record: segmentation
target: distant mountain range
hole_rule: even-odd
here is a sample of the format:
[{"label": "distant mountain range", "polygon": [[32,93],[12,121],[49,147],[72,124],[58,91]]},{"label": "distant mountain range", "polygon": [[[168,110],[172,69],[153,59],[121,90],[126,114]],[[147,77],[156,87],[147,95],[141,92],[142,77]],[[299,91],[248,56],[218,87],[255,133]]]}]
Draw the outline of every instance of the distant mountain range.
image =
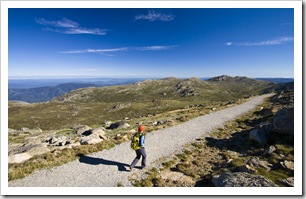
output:
[{"label": "distant mountain range", "polygon": [[[9,80],[8,100],[22,101],[32,103],[41,102],[45,102],[62,95],[66,93],[80,88],[93,87],[98,87],[119,85],[132,84],[132,83],[144,81],[146,79],[140,78],[95,78],[91,79],[86,79],[75,80],[67,79],[41,80]],[[293,78],[260,78],[252,79],[244,77],[232,77],[223,75],[218,77],[210,78],[201,78],[201,80],[208,81],[216,81],[220,78],[227,78],[227,82],[230,79],[237,81],[243,79],[255,80],[259,80],[269,82],[278,83],[293,82]],[[70,83],[71,81],[75,81],[74,83]]]},{"label": "distant mountain range", "polygon": [[91,79],[76,79],[75,80],[69,79],[44,79],[38,80],[40,79],[22,80],[9,80],[8,99],[9,100],[22,101],[31,103],[48,101],[67,92],[69,92],[76,89],[88,87],[97,87],[119,85],[133,83],[137,81],[145,80],[138,78],[130,78],[126,79],[126,78],[121,79],[111,78],[102,78],[104,79],[96,78]]},{"label": "distant mountain range", "polygon": [[275,83],[279,84],[277,83],[285,83],[294,82],[294,78],[256,78],[254,79],[260,80],[267,81]]},{"label": "distant mountain range", "polygon": [[81,88],[88,87],[93,87],[97,85],[91,84],[71,83],[64,83],[66,84],[62,84],[55,86],[48,86],[35,88],[21,89],[8,89],[8,94],[9,100],[22,101],[31,103],[48,101],[53,98],[61,95],[67,92]]}]

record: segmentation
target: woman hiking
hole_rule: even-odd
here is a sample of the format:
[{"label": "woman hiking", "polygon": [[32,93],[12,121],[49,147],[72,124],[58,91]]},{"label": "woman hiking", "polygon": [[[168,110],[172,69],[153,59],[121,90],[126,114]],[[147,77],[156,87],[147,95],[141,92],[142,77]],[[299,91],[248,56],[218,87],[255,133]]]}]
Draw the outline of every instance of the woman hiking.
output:
[{"label": "woman hiking", "polygon": [[140,159],[142,157],[141,165],[141,169],[143,169],[146,165],[146,154],[144,144],[145,140],[144,131],[144,126],[140,125],[137,132],[133,135],[131,143],[131,148],[136,151],[136,156],[132,163],[131,162],[130,169],[131,172]]}]

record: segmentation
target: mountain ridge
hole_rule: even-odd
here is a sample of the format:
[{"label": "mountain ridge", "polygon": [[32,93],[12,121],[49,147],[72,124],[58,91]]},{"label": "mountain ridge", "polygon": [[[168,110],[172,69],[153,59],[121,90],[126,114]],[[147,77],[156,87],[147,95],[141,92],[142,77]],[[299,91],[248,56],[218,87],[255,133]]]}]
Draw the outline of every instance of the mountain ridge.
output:
[{"label": "mountain ridge", "polygon": [[221,106],[252,96],[262,94],[264,90],[272,91],[276,84],[269,82],[259,81],[247,78],[239,81],[235,78],[228,82],[212,82],[195,78],[182,79],[176,78],[163,78],[165,79],[149,80],[123,85],[100,87],[80,88],[66,93],[47,102],[39,103],[34,103],[27,105],[9,103],[9,128],[18,129],[22,127],[48,129],[69,128],[74,125],[79,124],[97,125],[107,120],[119,120],[126,117],[131,118],[141,118],[142,116],[158,114],[190,107],[201,104],[202,107]]},{"label": "mountain ridge", "polygon": [[[50,100],[63,94],[79,88],[95,87],[110,86],[121,85],[134,84],[132,83],[142,84],[146,82],[149,83],[153,80],[163,80],[167,81],[182,80],[198,81],[199,82],[203,81],[214,82],[221,82],[220,79],[227,79],[223,82],[229,82],[243,80],[247,79],[247,77],[239,76],[232,77],[227,75],[218,76],[209,78],[200,78],[196,77],[184,78],[169,77],[157,79],[155,78],[151,79],[137,78],[126,78],[122,79],[114,78],[105,78],[83,79],[76,79],[70,80],[66,79],[50,80],[40,79],[30,80],[32,79],[27,80],[21,79],[23,80],[9,80],[8,99],[10,101],[14,100],[27,102],[30,103],[45,102]],[[259,80],[267,82],[278,83],[276,84],[283,83],[293,82],[293,78],[248,78],[250,79]],[[70,85],[74,85],[73,87]]]}]

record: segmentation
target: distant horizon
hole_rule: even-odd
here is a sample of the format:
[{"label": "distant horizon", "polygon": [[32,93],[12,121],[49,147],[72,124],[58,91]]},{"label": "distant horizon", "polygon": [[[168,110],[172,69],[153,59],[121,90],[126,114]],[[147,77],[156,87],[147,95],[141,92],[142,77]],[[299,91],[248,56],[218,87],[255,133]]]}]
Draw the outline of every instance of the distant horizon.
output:
[{"label": "distant horizon", "polygon": [[22,76],[8,77],[8,80],[47,80],[66,79],[162,79],[171,77],[176,78],[182,79],[195,78],[199,78],[201,79],[206,78],[210,78],[217,77],[225,75],[225,76],[236,77],[245,77],[253,79],[261,78],[276,79],[294,79],[294,77],[251,77],[243,75],[229,75],[223,74],[221,75],[211,76],[195,77],[197,76],[183,77],[170,76],[158,77],[143,77],[135,76],[137,77],[119,76],[93,76]]}]

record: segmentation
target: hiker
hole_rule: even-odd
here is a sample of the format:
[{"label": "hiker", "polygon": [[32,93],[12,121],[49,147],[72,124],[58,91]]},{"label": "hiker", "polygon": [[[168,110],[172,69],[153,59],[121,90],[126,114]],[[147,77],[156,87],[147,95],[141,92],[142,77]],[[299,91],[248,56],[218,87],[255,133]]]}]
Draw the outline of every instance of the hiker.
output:
[{"label": "hiker", "polygon": [[140,125],[137,132],[133,135],[131,143],[131,148],[136,151],[136,156],[132,163],[131,162],[130,169],[131,172],[140,159],[142,157],[141,165],[141,169],[145,167],[146,165],[146,154],[144,144],[145,139],[144,132],[144,126]]}]

